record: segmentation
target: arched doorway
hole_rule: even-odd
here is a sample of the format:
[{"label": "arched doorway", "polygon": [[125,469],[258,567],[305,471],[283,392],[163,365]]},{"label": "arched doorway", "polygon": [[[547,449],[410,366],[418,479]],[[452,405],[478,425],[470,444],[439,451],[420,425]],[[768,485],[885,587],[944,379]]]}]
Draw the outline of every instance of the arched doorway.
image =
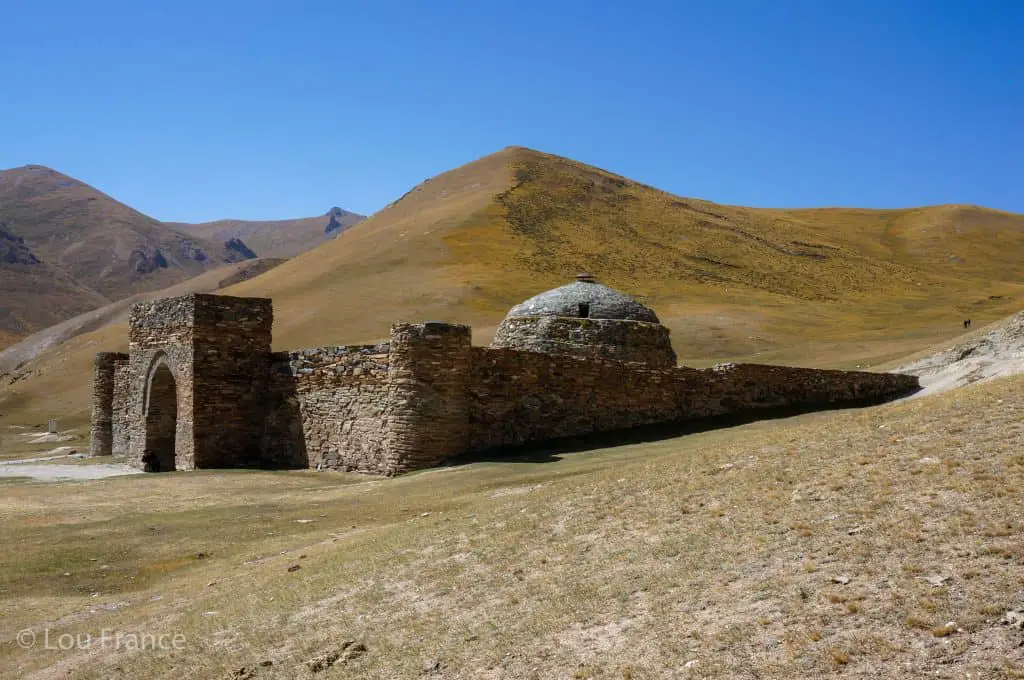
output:
[{"label": "arched doorway", "polygon": [[175,470],[175,438],[177,422],[177,404],[176,383],[173,375],[166,363],[161,361],[152,372],[150,377],[145,405],[146,440],[142,461],[146,472],[163,472]]}]

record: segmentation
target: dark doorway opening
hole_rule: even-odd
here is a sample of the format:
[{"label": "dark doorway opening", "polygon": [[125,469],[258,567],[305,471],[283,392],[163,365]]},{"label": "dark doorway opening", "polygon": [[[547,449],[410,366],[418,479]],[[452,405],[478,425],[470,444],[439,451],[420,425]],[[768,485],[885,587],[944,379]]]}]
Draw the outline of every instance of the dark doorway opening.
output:
[{"label": "dark doorway opening", "polygon": [[579,318],[589,318],[589,313],[590,309],[588,303],[578,303],[578,314]]},{"label": "dark doorway opening", "polygon": [[150,381],[146,403],[146,443],[142,461],[146,472],[163,472],[175,470],[175,445],[177,418],[177,405],[176,384],[172,373],[166,364],[162,363],[153,373]]}]

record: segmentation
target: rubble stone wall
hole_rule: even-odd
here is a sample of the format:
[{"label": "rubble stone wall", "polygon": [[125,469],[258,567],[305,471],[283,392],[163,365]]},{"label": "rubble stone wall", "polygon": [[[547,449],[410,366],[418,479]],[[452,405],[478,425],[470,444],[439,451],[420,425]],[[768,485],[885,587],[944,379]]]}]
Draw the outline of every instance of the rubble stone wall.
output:
[{"label": "rubble stone wall", "polygon": [[350,470],[373,473],[383,473],[387,454],[388,416],[387,412],[389,344],[383,343],[374,345],[325,347],[274,354],[272,407],[267,421],[264,456],[269,466],[282,463],[288,467],[307,467],[315,469]]},{"label": "rubble stone wall", "polygon": [[910,393],[919,387],[914,376],[807,369],[747,364],[732,364],[704,370],[686,368],[654,369],[601,360],[547,355],[506,349],[472,348],[472,379],[468,384],[470,411],[470,452],[562,437],[596,433],[649,425],[676,423],[723,415],[737,415],[760,409],[832,407],[844,404],[852,406],[883,402]]},{"label": "rubble stone wall", "polygon": [[91,425],[90,454],[94,456],[112,455],[114,434],[113,430],[114,420],[114,408],[116,384],[116,369],[118,360],[125,360],[129,357],[123,353],[104,352],[96,354],[94,362]]},{"label": "rubble stone wall", "polygon": [[269,377],[273,312],[270,299],[203,295],[195,295],[192,342],[194,346],[193,364],[195,468],[224,468],[253,466],[258,464],[267,405],[264,396]]},{"label": "rubble stone wall", "polygon": [[543,353],[607,359],[644,364],[653,367],[664,368],[675,367],[677,358],[671,344],[669,330],[660,324],[629,320],[543,316],[510,316],[503,320],[496,331],[491,347],[524,350]]},{"label": "rubble stone wall", "polygon": [[174,451],[175,469],[190,470],[195,468],[195,449],[193,415],[193,321],[195,306],[195,295],[135,303],[131,308],[129,318],[129,381],[126,438],[128,442],[127,464],[144,470],[153,452],[147,452],[146,400],[153,377],[161,365],[166,365],[174,378],[177,401]]},{"label": "rubble stone wall", "polygon": [[385,474],[393,474],[435,466],[456,452],[466,451],[469,444],[469,386],[472,378],[471,359],[471,330],[469,326],[439,322],[429,322],[418,324],[395,324],[391,330],[387,401],[387,426],[388,430],[387,459],[381,471]]},{"label": "rubble stone wall", "polygon": [[[820,370],[749,364],[726,364],[703,370],[667,365],[660,337],[643,322],[619,322],[613,327],[592,319],[556,319],[547,337],[584,347],[589,332],[637,334],[629,343],[618,337],[616,346],[638,348],[635,362],[600,356],[494,347],[471,347],[469,326],[445,323],[395,324],[389,341],[373,345],[327,347],[271,353],[272,308],[269,300],[195,294],[133,305],[130,314],[130,353],[99,353],[94,362],[92,449],[96,455],[125,452],[128,464],[144,469],[258,466],[344,470],[390,475],[434,466],[465,453],[559,438],[793,407],[805,410],[878,403],[911,393],[920,387],[915,376]],[[153,395],[161,400],[150,413],[146,401]]]},{"label": "rubble stone wall", "polygon": [[129,433],[129,401],[131,380],[130,379],[129,354],[121,354],[115,362],[112,416],[112,454],[117,455],[126,455],[130,448]]}]

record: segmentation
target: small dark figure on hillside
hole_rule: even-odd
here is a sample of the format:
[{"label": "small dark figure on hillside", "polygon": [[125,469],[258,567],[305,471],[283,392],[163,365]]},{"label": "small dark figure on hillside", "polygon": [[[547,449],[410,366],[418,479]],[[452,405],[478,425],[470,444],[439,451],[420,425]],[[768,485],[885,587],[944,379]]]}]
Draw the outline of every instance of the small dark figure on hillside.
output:
[{"label": "small dark figure on hillside", "polygon": [[971,325],[971,321],[970,319],[966,319],[965,321],[964,319],[963,325],[965,329],[969,328]]}]

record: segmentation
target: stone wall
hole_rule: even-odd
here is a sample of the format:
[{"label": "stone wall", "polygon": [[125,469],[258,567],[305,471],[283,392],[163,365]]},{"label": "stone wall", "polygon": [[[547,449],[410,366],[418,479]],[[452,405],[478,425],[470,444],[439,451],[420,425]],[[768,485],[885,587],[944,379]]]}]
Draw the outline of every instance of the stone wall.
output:
[{"label": "stone wall", "polygon": [[183,470],[194,469],[193,384],[193,326],[195,295],[135,303],[131,308],[129,315],[129,382],[126,437],[128,444],[126,463],[139,469],[145,469],[154,452],[147,449],[146,404],[150,380],[161,365],[166,365],[174,377],[177,400],[177,416],[174,446],[175,468]]},{"label": "stone wall", "polygon": [[272,387],[267,398],[271,404],[263,437],[266,465],[304,466],[316,469],[350,470],[387,475],[433,466],[469,447],[470,328],[460,325],[432,322],[421,324],[398,324],[393,327],[390,341],[374,345],[327,347],[273,354]]},{"label": "stone wall", "polygon": [[387,410],[388,435],[387,456],[382,472],[392,474],[435,466],[456,452],[466,451],[469,444],[469,387],[472,379],[471,356],[471,331],[470,326],[437,322],[418,324],[397,324],[392,327],[389,360]]},{"label": "stone wall", "polygon": [[[173,469],[249,466],[259,462],[266,409],[263,397],[269,377],[272,316],[272,305],[268,299],[195,294],[133,304],[129,316],[128,406],[126,414],[127,463],[142,469],[151,469],[157,451],[173,440]],[[173,378],[174,416],[173,438],[161,435],[157,441],[153,439],[158,413],[166,415],[167,408],[150,409],[147,402],[155,375],[159,375],[165,366]],[[147,425],[147,413],[154,419]]]},{"label": "stone wall", "polygon": [[919,388],[914,376],[821,370],[745,364],[732,364],[704,370],[686,368],[654,369],[601,360],[547,355],[506,349],[472,348],[472,378],[468,385],[469,398],[470,452],[562,437],[604,432],[649,425],[676,423],[723,415],[737,415],[767,409],[828,407],[880,403],[909,393]]},{"label": "stone wall", "polygon": [[524,350],[543,353],[607,359],[618,361],[640,363],[652,367],[667,368],[676,366],[676,355],[672,348],[668,329],[658,323],[613,319],[580,318],[551,316],[510,316],[503,320],[496,331],[491,347]]},{"label": "stone wall", "polygon": [[270,469],[309,468],[307,450],[296,380],[291,363],[293,352],[275,352],[270,355],[270,370],[264,394],[266,412],[260,446],[260,465]]},{"label": "stone wall", "polygon": [[126,455],[130,449],[129,403],[131,387],[131,378],[129,356],[122,353],[115,363],[112,417],[112,451],[114,455]]},{"label": "stone wall", "polygon": [[96,355],[94,361],[90,451],[93,456],[113,455],[113,440],[114,410],[117,362],[127,360],[129,355],[112,352],[103,352]]},{"label": "stone wall", "polygon": [[[272,310],[269,300],[196,294],[133,305],[130,315],[130,354],[102,353],[95,360],[92,449],[97,455],[124,452],[130,465],[151,470],[252,466],[349,470],[388,475],[434,466],[460,454],[559,438],[787,408],[811,409],[879,403],[917,390],[914,376],[820,370],[748,364],[727,364],[704,370],[664,365],[663,328],[651,323],[547,317],[546,338],[585,349],[589,338],[614,338],[607,346],[637,350],[630,363],[612,358],[471,346],[468,326],[437,322],[393,325],[390,342],[271,353]],[[507,318],[528,331],[530,317]]]},{"label": "stone wall", "polygon": [[224,468],[252,466],[258,464],[266,410],[264,394],[269,378],[273,312],[270,299],[202,295],[195,295],[192,342],[194,346],[193,364],[195,468]]},{"label": "stone wall", "polygon": [[304,467],[379,473],[384,471],[388,429],[387,411],[389,347],[388,342],[374,345],[325,347],[274,354],[271,404],[264,435],[264,459],[268,466]]}]

